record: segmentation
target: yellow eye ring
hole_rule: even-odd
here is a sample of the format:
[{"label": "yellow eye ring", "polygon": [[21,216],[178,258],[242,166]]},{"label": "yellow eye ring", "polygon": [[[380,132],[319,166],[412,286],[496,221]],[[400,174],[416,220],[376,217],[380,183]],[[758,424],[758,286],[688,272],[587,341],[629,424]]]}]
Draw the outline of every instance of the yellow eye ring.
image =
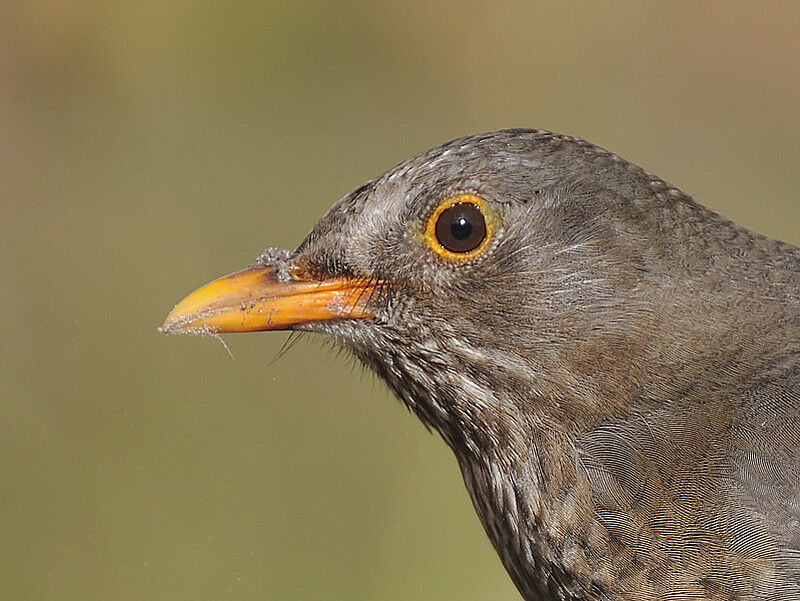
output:
[{"label": "yellow eye ring", "polygon": [[449,198],[440,203],[428,219],[425,234],[426,241],[431,249],[443,258],[460,261],[469,260],[478,256],[490,245],[494,231],[494,218],[485,200],[473,194],[460,194]]}]

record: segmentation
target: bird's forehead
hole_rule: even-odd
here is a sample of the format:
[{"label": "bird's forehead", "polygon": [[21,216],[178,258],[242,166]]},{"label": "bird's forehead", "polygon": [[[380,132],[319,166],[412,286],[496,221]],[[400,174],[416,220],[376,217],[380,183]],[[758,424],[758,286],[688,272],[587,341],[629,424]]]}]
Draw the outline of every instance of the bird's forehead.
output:
[{"label": "bird's forehead", "polygon": [[548,171],[541,169],[542,161],[530,133],[493,132],[495,133],[454,140],[404,161],[375,179],[364,184],[335,203],[317,224],[298,250],[311,258],[316,255],[336,256],[356,262],[381,234],[398,227],[412,227],[425,219],[441,201],[460,193],[475,193],[491,202],[511,202],[525,197],[531,187],[544,183]]},{"label": "bird's forehead", "polygon": [[413,201],[415,205],[412,209],[460,192],[498,192],[498,199],[500,190],[526,183],[540,175],[542,162],[531,146],[521,139],[509,138],[495,134],[461,139],[453,141],[411,158],[385,173],[377,182],[378,188],[399,189],[404,192],[406,202]]}]

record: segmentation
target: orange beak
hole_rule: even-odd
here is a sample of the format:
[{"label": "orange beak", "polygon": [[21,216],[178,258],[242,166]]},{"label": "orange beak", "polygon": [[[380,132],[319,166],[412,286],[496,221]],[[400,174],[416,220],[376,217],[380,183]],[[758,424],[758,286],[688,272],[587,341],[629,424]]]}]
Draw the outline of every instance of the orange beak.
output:
[{"label": "orange beak", "polygon": [[340,319],[357,319],[374,317],[364,306],[376,287],[376,283],[344,278],[309,280],[296,276],[287,281],[279,281],[273,268],[251,267],[215,280],[194,291],[177,304],[167,316],[159,331],[166,334],[208,334],[290,329],[296,325]]}]

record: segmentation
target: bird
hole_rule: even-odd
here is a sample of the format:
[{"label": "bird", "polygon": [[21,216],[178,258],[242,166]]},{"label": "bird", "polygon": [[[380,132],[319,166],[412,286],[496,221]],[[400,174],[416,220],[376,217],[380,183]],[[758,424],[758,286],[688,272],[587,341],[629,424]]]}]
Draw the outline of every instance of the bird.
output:
[{"label": "bird", "polygon": [[800,599],[800,248],[747,230],[702,205],[676,187],[614,153],[579,138],[543,130],[508,129],[456,139],[411,158],[355,189],[335,203],[294,251],[268,247],[251,266],[202,286],[175,306],[159,329],[165,334],[210,334],[289,329],[324,334],[375,372],[426,427],[439,434],[453,452],[479,519],[520,595],[528,601],[626,601],[659,600],[756,601]]}]

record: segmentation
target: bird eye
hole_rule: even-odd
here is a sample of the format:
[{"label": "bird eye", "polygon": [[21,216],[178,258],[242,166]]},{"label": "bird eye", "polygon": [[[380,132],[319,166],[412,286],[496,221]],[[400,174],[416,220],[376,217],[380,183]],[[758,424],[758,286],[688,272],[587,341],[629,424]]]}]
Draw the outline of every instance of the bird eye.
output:
[{"label": "bird eye", "polygon": [[429,219],[426,234],[427,241],[433,250],[445,258],[458,259],[474,258],[485,249],[491,237],[492,229],[492,219],[483,200],[473,194],[461,194],[448,199],[439,205]]}]

